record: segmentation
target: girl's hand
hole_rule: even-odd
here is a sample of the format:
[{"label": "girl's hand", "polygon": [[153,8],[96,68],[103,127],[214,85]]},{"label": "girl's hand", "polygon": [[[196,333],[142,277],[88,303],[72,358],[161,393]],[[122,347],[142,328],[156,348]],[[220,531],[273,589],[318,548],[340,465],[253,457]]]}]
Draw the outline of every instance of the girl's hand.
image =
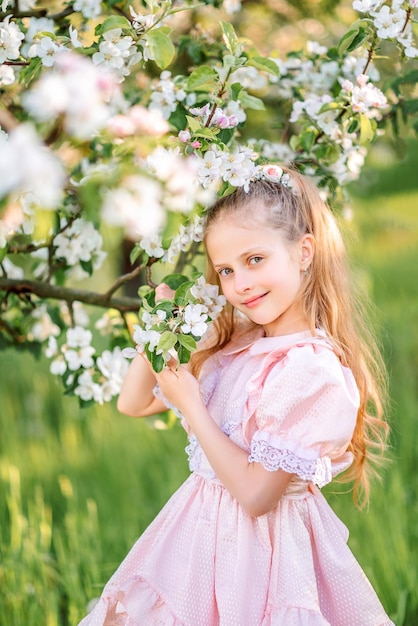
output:
[{"label": "girl's hand", "polygon": [[163,283],[160,283],[155,289],[155,301],[156,303],[162,300],[172,300],[174,297],[175,291],[170,288],[167,284]]},{"label": "girl's hand", "polygon": [[165,398],[179,410],[187,419],[187,415],[205,406],[204,405],[200,395],[198,380],[181,364],[176,370],[176,363],[174,359],[169,362],[169,366],[165,367],[159,374],[155,374],[157,382]]}]

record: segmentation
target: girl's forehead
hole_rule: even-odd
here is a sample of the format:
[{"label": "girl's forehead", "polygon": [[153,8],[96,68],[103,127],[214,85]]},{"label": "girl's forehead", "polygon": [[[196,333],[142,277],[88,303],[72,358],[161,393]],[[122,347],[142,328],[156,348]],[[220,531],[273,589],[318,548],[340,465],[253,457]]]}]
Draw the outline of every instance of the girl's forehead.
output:
[{"label": "girl's forehead", "polygon": [[252,219],[247,221],[234,215],[221,217],[209,228],[206,234],[206,247],[210,257],[218,256],[227,253],[237,254],[243,249],[247,249],[259,246],[276,247],[279,243],[283,243],[283,234],[280,230],[272,228],[262,220]]}]

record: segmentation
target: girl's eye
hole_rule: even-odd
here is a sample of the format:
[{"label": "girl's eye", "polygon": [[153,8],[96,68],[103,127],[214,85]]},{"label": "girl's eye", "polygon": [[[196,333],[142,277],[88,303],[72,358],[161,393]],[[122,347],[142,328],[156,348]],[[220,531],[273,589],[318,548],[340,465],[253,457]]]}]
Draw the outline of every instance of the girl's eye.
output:
[{"label": "girl's eye", "polygon": [[221,277],[224,277],[230,274],[233,271],[229,268],[223,268],[218,271],[220,272],[218,272]]},{"label": "girl's eye", "polygon": [[260,256],[254,256],[249,259],[249,264],[252,265],[258,264],[261,260],[262,262],[262,257]]}]

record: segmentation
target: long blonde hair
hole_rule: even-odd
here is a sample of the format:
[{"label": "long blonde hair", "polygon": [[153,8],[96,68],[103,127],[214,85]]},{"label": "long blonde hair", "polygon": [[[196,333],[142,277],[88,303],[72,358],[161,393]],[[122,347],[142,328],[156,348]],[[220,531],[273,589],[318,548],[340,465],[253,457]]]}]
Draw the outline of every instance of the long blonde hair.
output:
[{"label": "long blonde hair", "polygon": [[[345,247],[336,220],[328,207],[322,200],[315,185],[308,179],[295,171],[284,169],[290,174],[293,186],[292,190],[278,183],[262,180],[252,181],[247,192],[239,187],[231,194],[218,200],[208,211],[206,225],[207,233],[220,217],[238,212],[245,212],[245,216],[239,219],[253,221],[262,219],[268,226],[280,230],[290,244],[297,242],[308,232],[314,237],[315,253],[307,274],[302,280],[301,295],[305,315],[313,336],[318,328],[323,329],[332,343],[341,363],[352,371],[360,393],[360,402],[355,429],[349,446],[355,460],[344,478],[354,481],[353,490],[355,503],[359,505],[368,501],[371,475],[376,475],[387,442],[388,426],[383,417],[384,400],[386,395],[386,380],[384,364],[360,298],[353,292]],[[228,303],[214,324],[214,341],[210,347],[195,353],[192,359],[192,371],[197,374],[206,359],[226,345],[236,329],[236,315]],[[209,266],[207,280],[220,286],[218,274]]]}]

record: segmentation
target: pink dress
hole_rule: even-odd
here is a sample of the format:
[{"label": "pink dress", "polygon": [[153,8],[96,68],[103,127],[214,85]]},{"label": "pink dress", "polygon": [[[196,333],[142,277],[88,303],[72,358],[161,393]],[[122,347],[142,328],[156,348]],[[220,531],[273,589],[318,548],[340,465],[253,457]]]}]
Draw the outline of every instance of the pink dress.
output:
[{"label": "pink dress", "polygon": [[249,452],[249,460],[262,463],[269,472],[281,469],[294,475],[276,509],[260,517],[250,517],[217,479],[195,437],[190,433],[188,451],[191,473],[136,543],[107,584],[97,605],[78,626],[393,626],[365,575],[347,546],[348,531],[326,502],[319,489],[348,467],[352,459],[347,450],[355,424],[359,395],[351,371],[341,365],[325,338],[314,338],[304,332],[281,337],[263,338],[248,335],[207,360],[201,378],[201,393],[212,417],[235,443]]}]

